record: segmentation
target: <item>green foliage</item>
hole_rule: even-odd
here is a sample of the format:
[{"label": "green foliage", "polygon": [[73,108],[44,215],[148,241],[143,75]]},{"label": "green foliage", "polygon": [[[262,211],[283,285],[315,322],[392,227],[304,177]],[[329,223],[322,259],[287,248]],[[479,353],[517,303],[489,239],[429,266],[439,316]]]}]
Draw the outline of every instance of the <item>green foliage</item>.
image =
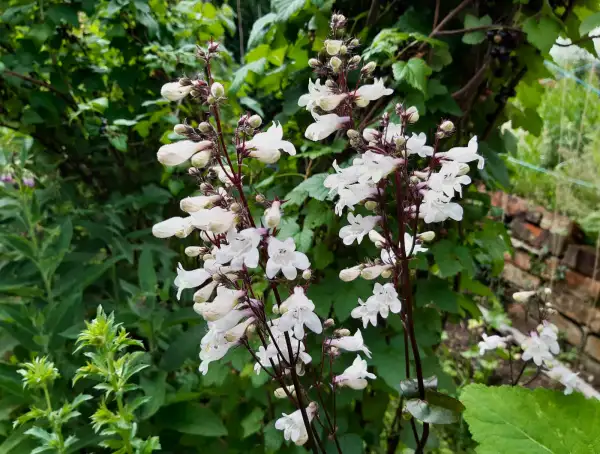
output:
[{"label": "green foliage", "polygon": [[476,441],[480,443],[477,453],[587,453],[600,451],[600,435],[596,429],[600,421],[600,405],[595,399],[587,399],[581,394],[566,396],[559,392],[540,388],[533,390],[517,387],[489,387],[473,384],[466,387],[461,395],[461,400],[466,408],[464,416]]}]

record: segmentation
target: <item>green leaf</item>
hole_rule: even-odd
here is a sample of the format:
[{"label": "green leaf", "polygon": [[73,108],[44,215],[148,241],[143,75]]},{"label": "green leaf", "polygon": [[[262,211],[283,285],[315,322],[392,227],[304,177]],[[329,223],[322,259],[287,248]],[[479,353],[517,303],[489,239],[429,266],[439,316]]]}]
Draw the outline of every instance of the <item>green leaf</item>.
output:
[{"label": "green leaf", "polygon": [[258,432],[262,427],[265,414],[264,410],[257,407],[252,410],[252,412],[248,415],[241,421],[242,433],[242,438],[246,438],[251,435]]},{"label": "green leaf", "polygon": [[322,270],[327,268],[327,266],[334,262],[335,258],[334,254],[330,249],[325,242],[319,242],[311,251],[313,256],[312,265],[313,269]]},{"label": "green leaf", "polygon": [[[365,443],[360,435],[352,433],[347,433],[339,436],[339,442],[342,454],[363,454],[365,451],[364,447]],[[338,454],[338,450],[334,443],[330,441],[328,444],[326,451],[326,454]]]},{"label": "green leaf", "polygon": [[300,205],[309,197],[323,202],[327,197],[330,189],[325,188],[323,184],[328,175],[327,173],[322,173],[313,175],[299,184],[299,185],[286,195],[285,198],[287,201],[285,206],[294,205]]},{"label": "green leaf", "polygon": [[[464,22],[464,28],[468,29],[477,27],[482,26],[488,26],[492,24],[492,19],[488,15],[478,18],[470,14],[466,14]],[[474,45],[483,42],[485,39],[485,31],[476,31],[474,32],[465,33],[462,38],[462,41],[466,44]]]},{"label": "green leaf", "polygon": [[551,48],[555,43],[561,29],[560,25],[557,21],[543,15],[539,20],[534,17],[528,18],[523,24],[523,29],[527,36],[528,41],[545,54],[549,53]]},{"label": "green leaf", "polygon": [[174,371],[181,367],[187,359],[197,358],[199,350],[199,341],[206,332],[205,326],[200,325],[196,325],[185,331],[172,341],[160,360],[159,367],[168,372]]},{"label": "green leaf", "polygon": [[297,12],[303,8],[307,0],[271,0],[271,8],[276,14],[276,18],[277,22],[282,22],[286,21]]},{"label": "green leaf", "polygon": [[316,307],[316,313],[323,317],[327,317],[332,306],[335,314],[340,323],[344,321],[349,317],[352,310],[358,303],[358,298],[366,299],[372,293],[373,283],[360,279],[350,282],[341,282],[336,271],[328,274],[318,284],[310,287],[308,293],[308,297],[313,300]]},{"label": "green leaf", "polygon": [[162,409],[156,417],[164,427],[183,433],[193,435],[198,435],[206,437],[217,437],[226,436],[228,432],[220,417],[209,408],[197,403],[186,402],[184,403],[171,405]]},{"label": "green leaf", "polygon": [[418,279],[417,283],[416,300],[417,307],[423,307],[432,304],[437,308],[449,312],[458,313],[457,295],[449,287],[449,282],[431,275],[429,279]]},{"label": "green leaf", "polygon": [[393,64],[392,68],[394,79],[400,82],[405,82],[409,85],[425,94],[426,94],[427,84],[427,77],[432,74],[432,70],[421,58],[412,58],[408,60],[408,62],[401,61]]},{"label": "green leaf", "polygon": [[139,286],[143,292],[152,295],[156,292],[157,282],[157,278],[152,253],[149,248],[145,248],[140,255],[138,266],[138,276]]},{"label": "green leaf", "polygon": [[260,103],[254,99],[249,97],[243,97],[239,100],[240,104],[241,104],[245,106],[254,111],[262,117],[266,116],[265,115],[264,112],[261,107]]},{"label": "green leaf", "polygon": [[597,12],[585,18],[581,23],[579,28],[579,32],[582,37],[587,35],[595,29],[600,26],[600,12]]},{"label": "green leaf", "polygon": [[143,419],[149,418],[157,412],[165,402],[167,379],[167,371],[159,371],[150,377],[143,375],[140,378],[140,386],[146,396],[150,399],[143,405],[140,417]]},{"label": "green leaf", "polygon": [[260,43],[264,37],[266,33],[267,28],[276,20],[277,16],[275,13],[268,13],[258,19],[254,22],[248,39],[247,48],[250,49]]},{"label": "green leaf", "polygon": [[[400,381],[400,394],[407,398],[412,398],[418,396],[419,392],[418,387],[418,381],[415,377],[415,379],[408,379]],[[424,378],[423,383],[425,389],[437,389],[438,383],[437,377],[433,376],[428,378]]]},{"label": "green leaf", "polygon": [[445,239],[434,244],[431,250],[434,256],[435,262],[439,269],[439,277],[444,278],[453,276],[461,271],[463,267],[456,254],[455,249],[455,244],[449,240]]},{"label": "green leaf", "polygon": [[459,418],[459,414],[451,410],[427,402],[419,399],[411,399],[406,402],[405,407],[408,412],[416,419],[420,421],[432,424],[451,424],[457,422]]},{"label": "green leaf", "polygon": [[127,151],[127,136],[124,134],[117,134],[109,137],[109,141],[118,151],[125,152]]},{"label": "green leaf", "polygon": [[25,425],[17,428],[14,430],[10,431],[10,435],[0,444],[0,454],[30,454],[37,444],[37,443],[25,433],[29,428]]},{"label": "green leaf", "polygon": [[281,447],[283,443],[283,438],[280,431],[275,428],[275,421],[271,421],[265,426],[264,433],[264,442],[267,453],[274,453],[278,452]]},{"label": "green leaf", "polygon": [[566,396],[557,391],[540,388],[533,390],[520,387],[488,387],[478,384],[470,384],[464,388],[460,398],[466,408],[464,415],[474,439],[480,444],[477,452],[483,454],[537,454],[560,453],[589,453],[600,452],[600,402],[595,399],[588,399],[578,393]]},{"label": "green leaf", "polygon": [[311,247],[313,239],[314,233],[312,230],[305,228],[293,236],[297,247],[297,250],[301,252],[308,252]]},{"label": "green leaf", "polygon": [[247,64],[241,67],[234,73],[234,77],[231,85],[229,89],[229,94],[233,95],[239,91],[247,77],[250,72],[260,75],[264,73],[265,67],[267,62],[266,58],[262,58]]}]

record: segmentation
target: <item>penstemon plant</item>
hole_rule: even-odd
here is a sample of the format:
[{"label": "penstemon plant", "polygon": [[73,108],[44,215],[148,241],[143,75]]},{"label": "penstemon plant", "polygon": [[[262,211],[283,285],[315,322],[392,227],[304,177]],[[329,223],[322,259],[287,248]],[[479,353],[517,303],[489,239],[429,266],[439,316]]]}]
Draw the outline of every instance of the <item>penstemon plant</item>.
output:
[{"label": "penstemon plant", "polygon": [[[211,362],[222,359],[232,349],[243,345],[253,357],[257,373],[266,373],[278,386],[274,396],[288,399],[295,411],[278,418],[274,426],[296,445],[308,445],[313,453],[325,452],[324,442],[312,423],[319,420],[339,453],[343,452],[337,435],[335,401],[340,388],[364,389],[375,376],[367,370],[367,362],[358,354],[351,366],[337,376],[333,371],[334,360],[344,351],[372,356],[358,329],[354,335],[346,328],[332,330],[333,319],[322,321],[315,313],[315,304],[306,295],[312,278],[308,256],[296,250],[294,239],[278,236],[284,201],[257,195],[254,199],[266,209],[261,220],[252,216],[244,184],[245,161],[254,159],[268,165],[279,161],[282,152],[295,156],[296,146],[283,139],[283,127],[275,122],[265,131],[259,130],[263,120],[257,115],[242,115],[231,135],[227,135],[221,107],[227,100],[224,86],[213,78],[211,63],[218,55],[218,44],[211,41],[205,49],[198,49],[197,56],[205,63],[205,77],[185,78],[163,85],[161,95],[174,102],[189,97],[209,107],[207,117],[195,127],[186,122],[176,125],[173,131],[185,139],[161,147],[157,154],[158,161],[167,166],[190,165],[189,172],[198,182],[199,194],[181,200],[180,207],[188,216],[170,218],[153,226],[153,234],[160,238],[197,236],[200,243],[186,248],[185,253],[203,262],[198,269],[187,270],[179,265],[175,282],[179,299],[185,289],[197,289],[193,295],[194,309],[207,323],[207,333],[200,341],[200,373],[207,374]],[[361,57],[353,54],[360,42],[344,36],[345,17],[334,13],[331,22],[331,35],[319,57],[309,62],[319,77],[297,103],[311,111],[315,121],[304,133],[308,139],[317,141],[346,129],[351,147],[361,154],[345,169],[334,163],[335,172],[323,183],[338,200],[334,211],[339,215],[361,203],[376,215],[348,214],[349,225],[339,232],[346,246],[367,236],[381,249],[381,257],[342,271],[339,277],[346,282],[361,276],[366,279],[391,279],[391,283],[375,284],[374,295],[354,309],[351,316],[361,319],[365,328],[392,313],[399,313],[405,328],[406,345],[411,347],[416,370],[416,380],[410,381],[408,350],[405,388],[415,388],[414,399],[407,400],[406,409],[424,425],[419,437],[415,421],[411,420],[419,452],[423,451],[429,433],[429,422],[436,421],[434,379],[424,379],[412,315],[413,293],[409,262],[414,255],[427,250],[422,244],[433,239],[433,232],[418,233],[420,219],[427,223],[462,219],[462,207],[450,199],[469,182],[467,162],[484,160],[477,153],[476,137],[466,147],[440,152],[440,142],[454,131],[452,123],[444,120],[437,129],[434,146],[427,146],[425,133],[406,137],[407,128],[418,120],[418,110],[398,105],[399,124],[392,123],[388,114],[382,116],[380,129],[356,129],[355,111],[392,92],[379,78],[367,84],[376,66],[372,62],[361,67]],[[320,364],[316,364],[307,349],[308,335],[320,335]],[[359,72],[357,87],[349,87],[350,72]],[[275,303],[269,312],[268,295],[273,295]],[[257,291],[266,280],[267,290]]]}]

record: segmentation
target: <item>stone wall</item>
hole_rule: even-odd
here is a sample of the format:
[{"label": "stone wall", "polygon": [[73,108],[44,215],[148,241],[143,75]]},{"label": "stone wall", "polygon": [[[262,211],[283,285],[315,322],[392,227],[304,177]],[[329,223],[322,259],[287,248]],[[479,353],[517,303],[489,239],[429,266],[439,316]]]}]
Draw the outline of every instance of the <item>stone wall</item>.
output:
[{"label": "stone wall", "polygon": [[[505,256],[505,267],[502,277],[508,287],[507,295],[516,290],[530,290],[542,287],[552,287],[553,293],[551,300],[557,312],[552,321],[559,327],[568,343],[578,348],[580,352],[579,360],[587,372],[594,375],[594,382],[600,385],[600,309],[598,305],[600,297],[600,263],[596,264],[596,252],[594,247],[582,244],[583,234],[577,224],[565,217],[551,212],[522,198],[499,192],[491,194],[492,204],[503,219],[509,230],[514,250],[513,254]],[[515,322],[527,323],[525,310],[516,303],[509,303],[508,310]]]}]

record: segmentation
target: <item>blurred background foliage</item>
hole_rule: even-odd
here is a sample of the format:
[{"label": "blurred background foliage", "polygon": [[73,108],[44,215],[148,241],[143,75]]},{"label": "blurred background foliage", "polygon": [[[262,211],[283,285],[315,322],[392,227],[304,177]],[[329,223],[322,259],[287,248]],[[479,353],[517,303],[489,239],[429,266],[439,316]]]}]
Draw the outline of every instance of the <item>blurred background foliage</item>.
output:
[{"label": "blurred background foliage", "polygon": [[[350,325],[349,314],[358,297],[367,297],[372,287],[363,280],[347,285],[338,280],[337,271],[372,253],[368,244],[339,253],[339,219],[333,215],[322,182],[333,161],[352,158],[340,136],[325,145],[304,141],[303,132],[311,117],[296,105],[311,75],[307,62],[326,40],[331,10],[341,11],[350,19],[349,32],[361,39],[365,59],[378,62],[377,77],[385,77],[396,93],[362,113],[361,124],[370,124],[399,101],[419,107],[420,129],[431,132],[442,117],[454,120],[458,131],[448,145],[463,143],[478,134],[487,168],[474,176],[490,188],[509,188],[509,173],[501,156],[515,146],[515,134],[502,134],[498,126],[511,119],[512,127],[529,131],[523,140],[537,158],[540,147],[561,135],[542,126],[553,115],[560,89],[546,94],[538,79],[554,77],[544,64],[558,35],[576,40],[597,21],[598,4],[591,1],[493,1],[269,0],[206,1],[196,0],[0,0],[0,171],[4,183],[0,188],[0,453],[29,453],[36,444],[21,428],[12,430],[12,421],[38,398],[22,389],[17,365],[36,354],[49,355],[64,378],[53,384],[52,399],[60,403],[91,387],[84,379],[72,388],[70,380],[84,359],[71,353],[78,334],[100,304],[145,345],[148,367],[139,374],[137,395],[152,397],[137,413],[141,438],[159,435],[163,453],[215,452],[243,453],[304,452],[301,448],[286,446],[272,424],[274,416],[290,409],[272,399],[272,386],[264,386],[268,377],[253,375],[250,357],[243,351],[235,352],[230,362],[215,365],[204,378],[197,375],[198,345],[203,329],[189,302],[177,302],[171,289],[177,260],[192,268],[195,260],[183,256],[183,242],[169,244],[151,237],[151,224],[179,212],[177,200],[194,191],[193,182],[181,169],[164,169],[154,160],[157,147],[172,140],[172,128],[182,113],[193,123],[203,120],[203,107],[185,103],[173,105],[159,98],[161,84],[202,70],[194,56],[195,46],[211,39],[222,42],[215,78],[224,82],[229,99],[225,116],[232,126],[245,110],[260,114],[267,123],[279,120],[301,153],[271,166],[251,167],[248,190],[287,198],[284,232],[294,235],[300,250],[309,252],[317,284],[310,288],[319,313]],[[443,372],[436,354],[445,321],[479,315],[477,301],[497,302],[487,283],[503,269],[503,253],[510,247],[503,226],[486,218],[490,197],[473,189],[464,196],[465,218],[461,223],[447,222],[436,230],[439,239],[425,258],[415,263],[418,336],[427,375],[437,375],[442,389],[455,394],[453,378]],[[367,330],[365,336],[379,380],[365,392],[350,392],[340,395],[338,425],[345,454],[391,452],[411,444],[411,435],[394,416],[398,402],[398,384],[404,377],[402,328],[399,319],[391,319],[382,331]],[[76,448],[91,453],[97,443],[83,417],[69,423],[85,444]],[[430,439],[433,446],[455,447],[455,439],[467,436],[463,424]],[[594,146],[595,141],[585,139],[576,150]],[[598,112],[589,112],[590,135]],[[86,402],[79,407],[84,416],[93,412]],[[568,118],[579,116],[574,106]],[[549,151],[542,159],[556,160]]]}]

